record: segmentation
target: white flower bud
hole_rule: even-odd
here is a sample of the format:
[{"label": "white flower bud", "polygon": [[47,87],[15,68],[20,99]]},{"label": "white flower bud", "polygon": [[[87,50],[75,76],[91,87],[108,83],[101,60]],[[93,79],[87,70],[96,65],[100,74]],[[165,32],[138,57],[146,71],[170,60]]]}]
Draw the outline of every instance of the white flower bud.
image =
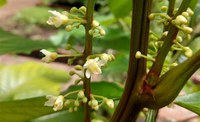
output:
[{"label": "white flower bud", "polygon": [[98,105],[98,101],[94,99],[92,100],[91,101],[91,106],[97,106]]},{"label": "white flower bud", "polygon": [[188,21],[183,15],[179,15],[176,17],[176,21],[178,25],[187,24],[188,22]]},{"label": "white flower bud", "polygon": [[183,12],[182,14],[185,18],[189,17],[189,16],[188,12]]},{"label": "white flower bud", "polygon": [[161,35],[166,36],[168,35],[168,31],[164,31],[166,32],[162,32],[164,33]]},{"label": "white flower bud", "polygon": [[136,59],[140,59],[142,56],[141,52],[139,51],[137,51],[135,57]]},{"label": "white flower bud", "polygon": [[74,111],[73,107],[71,107],[68,109],[68,113],[69,111],[70,113]]},{"label": "white flower bud", "polygon": [[64,96],[60,95],[60,97],[59,95],[54,104],[53,110],[56,111],[61,110],[63,107]]},{"label": "white flower bud", "polygon": [[99,108],[99,106],[97,105],[91,108],[95,109],[93,110],[98,110]]},{"label": "white flower bud", "polygon": [[191,34],[193,30],[192,28],[185,26],[184,25],[183,30],[184,32],[188,34]]},{"label": "white flower bud", "polygon": [[195,13],[191,10],[193,9],[188,8],[187,11],[187,13],[191,16]]},{"label": "white flower bud", "polygon": [[91,35],[92,35],[96,32],[92,29],[90,29],[88,33]]},{"label": "white flower bud", "polygon": [[94,28],[99,26],[99,23],[95,20],[93,20],[92,23],[92,27],[94,27]]},{"label": "white flower bud", "polygon": [[101,36],[105,36],[106,33],[105,30],[101,29],[100,28],[99,32]]},{"label": "white flower bud", "polygon": [[176,39],[178,42],[182,42],[182,37],[181,36],[177,36]]},{"label": "white flower bud", "polygon": [[52,10],[48,11],[52,14],[54,15],[48,19],[50,20],[47,21],[47,24],[51,25],[55,25],[53,26],[58,27],[62,25],[63,24],[67,23],[69,19],[68,20],[68,16],[62,14],[56,11],[50,11]]},{"label": "white flower bud", "polygon": [[108,107],[113,108],[114,108],[114,101],[111,99],[106,99],[105,102]]}]

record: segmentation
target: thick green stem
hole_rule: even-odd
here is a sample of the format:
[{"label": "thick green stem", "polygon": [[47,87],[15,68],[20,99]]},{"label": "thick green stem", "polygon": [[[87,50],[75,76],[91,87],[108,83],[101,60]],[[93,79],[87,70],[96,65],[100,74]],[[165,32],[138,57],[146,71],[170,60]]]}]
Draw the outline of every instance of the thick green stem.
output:
[{"label": "thick green stem", "polygon": [[[87,9],[86,16],[85,20],[86,18],[85,31],[85,44],[84,57],[84,61],[86,61],[86,58],[90,55],[92,54],[92,40],[93,36],[89,34],[89,31],[91,28],[92,23],[93,19],[93,14],[94,10],[95,0],[88,0],[87,3],[87,7],[86,5]],[[84,86],[83,84],[84,88],[85,96],[87,97],[88,101],[90,100],[91,88],[90,84],[91,80],[91,79],[86,77],[86,75],[85,75],[84,76]],[[90,118],[90,107],[87,102],[84,106],[85,118],[85,122],[89,122],[91,121]],[[85,74],[85,73],[86,71],[85,69],[84,74]]]},{"label": "thick green stem", "polygon": [[[138,114],[141,109],[140,107],[138,108],[136,107],[138,102],[137,99],[131,99],[131,106],[128,105],[130,96],[136,92],[138,91],[132,89],[139,89],[139,88],[142,84],[142,79],[146,74],[146,59],[143,58],[138,60],[135,57],[136,52],[139,51],[146,56],[147,52],[148,39],[149,31],[149,23],[148,16],[150,12],[151,0],[143,0],[139,1],[137,0],[133,0],[132,28],[131,35],[130,51],[129,58],[129,62],[128,75],[126,83],[124,92],[119,104],[111,120],[113,122],[117,122],[119,121],[124,122],[124,120],[133,120],[129,118],[137,118]],[[128,113],[127,108],[131,109],[132,113],[131,112],[131,116],[127,116],[124,112]],[[132,111],[133,109],[136,111]]]}]

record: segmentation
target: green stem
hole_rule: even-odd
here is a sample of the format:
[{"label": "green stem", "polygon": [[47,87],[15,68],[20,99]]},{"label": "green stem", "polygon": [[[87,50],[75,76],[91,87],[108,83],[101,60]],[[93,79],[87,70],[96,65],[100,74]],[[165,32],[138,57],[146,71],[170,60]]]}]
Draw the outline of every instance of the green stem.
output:
[{"label": "green stem", "polygon": [[[170,50],[173,43],[173,41],[176,37],[178,33],[178,28],[176,27],[172,24],[170,24],[169,27],[168,33],[169,32],[165,40],[163,45],[159,51],[155,62],[150,70],[149,75],[148,73],[147,79],[156,80],[159,76],[161,72],[163,64],[164,64],[164,61],[167,55]],[[187,9],[191,1],[189,0],[183,0],[183,1],[178,11],[174,17],[172,18],[177,18],[175,17],[181,14],[181,13]]]},{"label": "green stem", "polygon": [[[85,20],[86,18],[85,31],[85,44],[84,57],[84,61],[86,61],[86,58],[90,55],[92,54],[92,40],[93,36],[89,34],[89,31],[91,28],[92,23],[93,19],[93,14],[94,10],[95,0],[87,0],[87,4],[86,6],[87,10],[86,12],[86,16]],[[90,85],[91,79],[86,77],[85,72],[86,74],[86,70],[84,70],[84,85],[83,83],[85,95],[87,98],[89,102],[90,99],[91,87]],[[84,106],[85,120],[85,122],[89,122],[91,121],[90,118],[90,107],[87,102]]]}]

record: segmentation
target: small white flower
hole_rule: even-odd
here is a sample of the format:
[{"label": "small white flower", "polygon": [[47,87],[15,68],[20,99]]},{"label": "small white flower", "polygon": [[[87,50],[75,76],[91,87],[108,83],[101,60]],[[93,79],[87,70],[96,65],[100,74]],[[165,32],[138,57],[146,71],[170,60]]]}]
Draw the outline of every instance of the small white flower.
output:
[{"label": "small white flower", "polygon": [[44,105],[47,106],[51,106],[49,107],[54,106],[54,104],[57,98],[57,96],[48,95],[48,96],[45,97],[49,100],[47,101],[46,101]]},{"label": "small white flower", "polygon": [[54,10],[54,11],[49,10],[50,13],[54,15],[48,19],[50,20],[47,21],[47,24],[51,25],[55,25],[53,26],[58,27],[62,25],[63,24],[67,23],[69,19],[68,18],[66,15],[61,14],[61,13]]},{"label": "small white flower", "polygon": [[103,65],[99,60],[99,58],[94,58],[96,59],[88,59],[84,65],[83,67],[86,69],[87,69],[86,72],[86,77],[89,78],[91,77],[91,74],[101,74],[102,73],[101,69],[101,65],[102,67]]},{"label": "small white flower", "polygon": [[114,108],[114,101],[111,99],[106,99],[105,102],[108,107],[113,108]]},{"label": "small white flower", "polygon": [[45,55],[46,56],[41,59],[43,62],[49,63],[54,61],[57,57],[58,56],[57,53],[46,51],[48,50],[43,49],[39,51]]},{"label": "small white flower", "polygon": [[64,97],[61,95],[57,97],[57,96],[48,95],[46,98],[49,100],[47,101],[46,101],[44,105],[46,106],[50,106],[54,108],[52,109],[55,111],[61,110],[63,107]]},{"label": "small white flower", "polygon": [[102,53],[104,54],[101,54],[100,58],[101,60],[100,61],[102,65],[104,65],[109,61],[115,60],[113,59],[115,58],[114,55],[110,54]]}]

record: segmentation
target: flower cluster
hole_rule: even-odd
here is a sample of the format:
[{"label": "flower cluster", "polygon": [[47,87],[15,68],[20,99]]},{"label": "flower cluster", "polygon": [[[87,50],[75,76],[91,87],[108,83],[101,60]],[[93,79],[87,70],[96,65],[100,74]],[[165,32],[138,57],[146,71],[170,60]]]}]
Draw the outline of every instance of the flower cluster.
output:
[{"label": "flower cluster", "polygon": [[106,30],[103,30],[99,23],[95,20],[94,19],[91,26],[93,27],[89,30],[89,34],[92,35],[97,36],[101,35],[99,36],[104,36],[106,34],[105,31]]},{"label": "flower cluster", "polygon": [[[70,112],[77,111],[79,106],[80,106],[81,103],[87,103],[87,98],[85,96],[84,92],[81,90],[77,91],[70,92],[67,94],[63,96],[63,95],[56,96],[48,95],[46,98],[49,100],[47,101],[46,101],[44,105],[47,106],[53,107],[53,110],[56,111],[64,109],[62,108],[64,107],[68,107],[68,111]],[[75,99],[66,99],[64,98],[68,96],[72,94],[77,94],[77,98]]]},{"label": "flower cluster", "polygon": [[[89,106],[94,110],[98,110],[100,106],[104,105],[104,104],[110,108],[114,108],[114,101],[111,99],[106,98],[106,97],[95,95],[91,95],[91,99],[88,103]],[[98,99],[95,99],[95,97],[99,99],[101,99],[101,103],[96,100]]]},{"label": "flower cluster", "polygon": [[187,11],[181,13],[183,14],[177,16],[174,20],[171,21],[172,23],[173,24],[182,31],[186,34],[191,34],[193,30],[191,29],[193,28],[188,27],[189,18],[195,13],[189,8],[188,7]]},{"label": "flower cluster", "polygon": [[64,11],[61,13],[54,10],[55,11],[48,11],[54,16],[49,17],[49,20],[46,22],[50,25],[54,25],[56,27],[61,27],[59,26],[64,25],[66,26],[66,30],[68,31],[72,31],[75,27],[78,28],[79,28],[79,26],[86,23],[85,19],[84,18],[86,14],[86,8],[83,6],[78,9],[79,8],[73,7],[71,8],[70,12]]}]

